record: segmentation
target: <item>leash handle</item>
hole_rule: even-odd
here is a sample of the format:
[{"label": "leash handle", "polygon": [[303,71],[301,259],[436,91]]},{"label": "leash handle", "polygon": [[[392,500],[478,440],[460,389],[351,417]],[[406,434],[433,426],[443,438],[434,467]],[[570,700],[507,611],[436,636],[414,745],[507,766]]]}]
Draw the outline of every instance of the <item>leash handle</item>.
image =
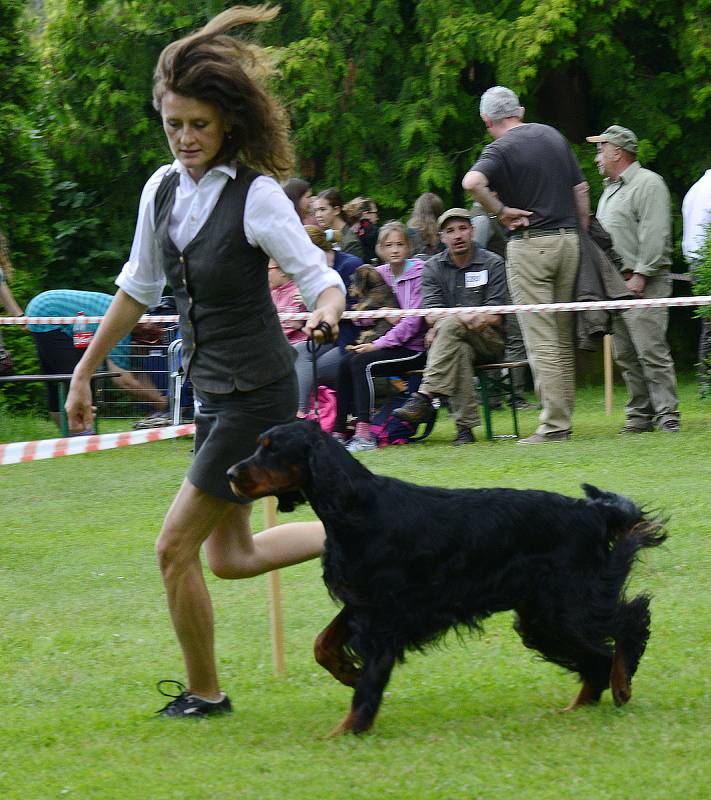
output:
[{"label": "leash handle", "polygon": [[[331,341],[333,334],[330,324],[322,320],[312,331],[309,338],[306,343],[306,350],[312,354],[313,385],[314,405],[314,411],[317,421],[320,421],[320,411],[318,397],[318,375],[317,354],[325,342]],[[322,334],[317,337],[317,333]]]}]

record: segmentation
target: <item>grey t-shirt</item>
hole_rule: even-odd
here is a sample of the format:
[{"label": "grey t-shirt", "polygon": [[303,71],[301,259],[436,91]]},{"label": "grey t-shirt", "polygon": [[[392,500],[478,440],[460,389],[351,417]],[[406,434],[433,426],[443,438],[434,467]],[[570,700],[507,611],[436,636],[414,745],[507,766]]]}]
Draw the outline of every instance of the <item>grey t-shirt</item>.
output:
[{"label": "grey t-shirt", "polygon": [[472,168],[484,174],[505,205],[532,211],[530,222],[531,227],[548,229],[577,227],[576,209],[572,187],[585,180],[577,160],[566,139],[555,128],[537,123],[529,123],[511,129],[486,147]]},{"label": "grey t-shirt", "polygon": [[458,267],[450,258],[447,249],[426,261],[422,276],[422,308],[491,306],[504,305],[509,302],[504,260],[499,256],[485,249],[475,246],[468,262],[464,267]]}]

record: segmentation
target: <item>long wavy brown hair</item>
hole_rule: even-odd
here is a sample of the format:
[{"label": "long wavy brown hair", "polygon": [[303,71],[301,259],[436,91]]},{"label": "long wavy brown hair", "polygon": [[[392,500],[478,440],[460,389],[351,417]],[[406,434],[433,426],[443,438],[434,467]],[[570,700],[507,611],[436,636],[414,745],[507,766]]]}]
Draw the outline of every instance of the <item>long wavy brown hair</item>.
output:
[{"label": "long wavy brown hair", "polygon": [[413,213],[407,224],[412,229],[419,231],[424,242],[431,247],[436,247],[440,240],[437,224],[437,219],[443,212],[444,208],[442,199],[434,193],[428,192],[419,196],[414,204]]},{"label": "long wavy brown hair", "polygon": [[219,14],[199,30],[167,46],[161,53],[154,74],[153,105],[159,112],[164,94],[170,92],[213,104],[221,112],[229,130],[213,164],[225,163],[237,159],[257,170],[283,179],[293,168],[293,152],[289,137],[289,117],[283,106],[268,90],[267,83],[276,68],[267,51],[246,39],[227,34],[231,29],[245,24],[268,22],[277,16],[280,7],[259,6],[236,6]]}]

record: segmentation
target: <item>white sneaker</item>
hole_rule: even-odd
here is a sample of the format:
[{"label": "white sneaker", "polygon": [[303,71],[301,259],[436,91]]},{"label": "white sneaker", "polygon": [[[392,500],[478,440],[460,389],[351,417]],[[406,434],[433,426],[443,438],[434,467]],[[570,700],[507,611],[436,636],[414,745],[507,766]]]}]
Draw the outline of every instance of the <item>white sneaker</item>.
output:
[{"label": "white sneaker", "polygon": [[346,449],[351,453],[372,450],[377,449],[377,440],[374,438],[368,438],[355,436],[346,444]]}]

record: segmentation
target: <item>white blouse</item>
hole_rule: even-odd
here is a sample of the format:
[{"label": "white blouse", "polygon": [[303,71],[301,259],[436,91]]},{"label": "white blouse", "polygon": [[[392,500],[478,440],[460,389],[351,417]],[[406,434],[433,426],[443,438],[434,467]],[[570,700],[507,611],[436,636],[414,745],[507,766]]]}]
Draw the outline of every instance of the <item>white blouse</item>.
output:
[{"label": "white blouse", "polygon": [[[134,238],[129,258],[114,283],[139,303],[149,306],[159,303],[166,282],[159,255],[159,246],[155,236],[154,198],[162,179],[168,172],[178,171],[180,178],[169,223],[169,235],[180,251],[196,236],[211,214],[227,181],[236,177],[235,165],[220,165],[213,168],[196,184],[181,163],[176,160],[173,164],[160,167],[146,183],[141,196]],[[325,253],[311,242],[291,202],[277,182],[268,176],[258,176],[250,186],[245,203],[244,228],[248,244],[261,249],[278,263],[282,270],[295,279],[307,307],[312,310],[320,293],[329,287],[338,287],[345,293],[345,288],[339,274],[327,265]]]}]

